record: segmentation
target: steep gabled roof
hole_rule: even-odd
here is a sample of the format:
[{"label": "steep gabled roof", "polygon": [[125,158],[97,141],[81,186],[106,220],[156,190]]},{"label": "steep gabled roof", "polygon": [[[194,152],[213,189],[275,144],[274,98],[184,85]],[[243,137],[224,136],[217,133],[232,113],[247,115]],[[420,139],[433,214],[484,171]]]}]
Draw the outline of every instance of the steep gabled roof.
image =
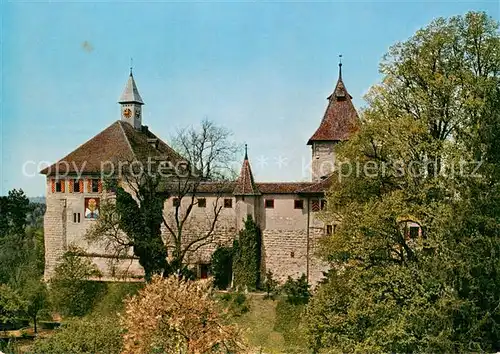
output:
[{"label": "steep gabled roof", "polygon": [[339,64],[339,78],[334,91],[328,98],[329,102],[323,118],[319,127],[306,144],[311,145],[313,141],[343,141],[348,140],[351,135],[359,129],[359,118],[352,102],[352,97],[348,92],[342,80],[341,65],[343,64]]},{"label": "steep gabled roof", "polygon": [[249,161],[248,156],[247,150],[247,146],[245,144],[245,155],[238,180],[236,182],[236,186],[233,193],[235,195],[260,195],[260,192],[255,183],[254,180]]},{"label": "steep gabled roof", "polygon": [[175,162],[184,160],[181,156],[144,126],[139,130],[134,129],[130,124],[122,121],[116,121],[104,130],[63,158],[51,166],[44,169],[40,173],[48,175],[52,175],[58,173],[97,173],[108,172],[112,165],[117,173],[117,164],[120,162],[127,162],[140,161],[146,164],[148,159]]},{"label": "steep gabled roof", "polygon": [[123,92],[118,102],[121,103],[135,103],[144,104],[144,103],[140,95],[133,76],[132,72],[131,71],[127,82],[127,83]]}]

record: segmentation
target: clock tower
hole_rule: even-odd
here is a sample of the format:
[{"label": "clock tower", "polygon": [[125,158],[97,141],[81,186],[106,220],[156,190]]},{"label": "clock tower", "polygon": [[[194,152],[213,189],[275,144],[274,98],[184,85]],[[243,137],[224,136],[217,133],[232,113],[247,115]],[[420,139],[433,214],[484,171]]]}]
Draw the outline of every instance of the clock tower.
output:
[{"label": "clock tower", "polygon": [[129,77],[125,88],[118,102],[121,106],[121,120],[126,122],[133,126],[136,129],[140,130],[142,123],[142,106],[144,103],[138,91],[131,69]]}]

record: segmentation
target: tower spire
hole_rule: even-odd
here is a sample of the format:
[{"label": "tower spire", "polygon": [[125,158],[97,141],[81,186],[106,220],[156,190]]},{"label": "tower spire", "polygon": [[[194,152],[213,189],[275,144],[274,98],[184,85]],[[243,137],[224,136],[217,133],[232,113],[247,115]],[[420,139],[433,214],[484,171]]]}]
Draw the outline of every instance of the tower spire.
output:
[{"label": "tower spire", "polygon": [[342,80],[342,54],[339,54],[339,80]]},{"label": "tower spire", "polygon": [[234,195],[259,195],[260,193],[257,186],[254,181],[253,175],[248,157],[247,144],[245,144],[245,155],[243,163],[241,169],[240,174],[237,180],[236,186],[233,192]]},{"label": "tower spire", "polygon": [[121,120],[126,122],[130,124],[137,129],[141,129],[142,123],[142,106],[144,103],[140,95],[132,73],[133,68],[132,63],[132,57],[131,59],[130,74],[127,81],[125,88],[118,102],[121,107]]},{"label": "tower spire", "polygon": [[130,76],[133,76],[133,59],[131,56],[130,61]]}]

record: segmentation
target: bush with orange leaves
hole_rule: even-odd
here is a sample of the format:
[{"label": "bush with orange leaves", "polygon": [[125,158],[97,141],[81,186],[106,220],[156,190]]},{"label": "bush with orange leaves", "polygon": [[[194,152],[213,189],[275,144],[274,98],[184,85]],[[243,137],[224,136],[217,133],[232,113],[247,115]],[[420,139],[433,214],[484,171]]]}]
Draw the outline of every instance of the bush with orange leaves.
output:
[{"label": "bush with orange leaves", "polygon": [[121,317],[121,324],[125,328],[123,354],[152,353],[191,353],[195,354],[210,353],[240,353],[245,352],[245,348],[240,331],[236,326],[228,324],[228,314],[217,305],[213,298],[211,281],[207,280],[192,281],[182,280],[175,276],[167,278],[156,276],[137,295],[125,300],[126,308],[125,313]]}]

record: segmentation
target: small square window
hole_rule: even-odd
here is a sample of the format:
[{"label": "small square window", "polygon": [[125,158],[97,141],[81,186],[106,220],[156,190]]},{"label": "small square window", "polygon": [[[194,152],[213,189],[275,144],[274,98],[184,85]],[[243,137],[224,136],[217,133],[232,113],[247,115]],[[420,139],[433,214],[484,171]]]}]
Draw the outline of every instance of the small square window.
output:
[{"label": "small square window", "polygon": [[204,198],[198,198],[197,202],[198,206],[198,207],[203,208],[207,207],[206,206],[206,199]]},{"label": "small square window", "polygon": [[232,208],[232,199],[226,198],[228,199],[224,199],[224,208]]},{"label": "small square window", "polygon": [[73,192],[75,193],[79,193],[80,191],[80,184],[78,179],[75,179],[71,182],[73,182]]},{"label": "small square window", "polygon": [[294,203],[294,209],[303,209],[304,203],[304,201],[299,199],[300,200],[295,200]]},{"label": "small square window", "polygon": [[81,214],[79,213],[74,213],[73,215],[73,219],[74,223],[80,223],[81,219]]},{"label": "small square window", "polygon": [[178,198],[173,198],[172,203],[173,206],[176,207],[180,206],[180,199]]},{"label": "small square window", "polygon": [[415,239],[418,238],[419,234],[419,227],[417,226],[410,226],[409,231],[409,236],[411,239]]},{"label": "small square window", "polygon": [[92,179],[91,182],[91,189],[92,193],[98,193],[99,191],[99,180],[97,179]]},{"label": "small square window", "polygon": [[57,180],[55,183],[55,191],[58,192],[62,192],[62,183],[64,183],[60,180]]},{"label": "small square window", "polygon": [[274,208],[274,199],[266,199],[265,202],[265,208],[272,208],[270,209]]}]

